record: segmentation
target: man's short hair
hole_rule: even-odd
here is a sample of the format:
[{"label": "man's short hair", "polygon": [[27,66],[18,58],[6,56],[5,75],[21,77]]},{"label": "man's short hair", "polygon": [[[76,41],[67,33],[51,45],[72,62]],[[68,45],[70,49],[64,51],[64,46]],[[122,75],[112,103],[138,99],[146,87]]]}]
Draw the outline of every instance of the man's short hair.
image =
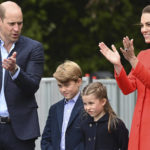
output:
[{"label": "man's short hair", "polygon": [[0,18],[3,20],[5,18],[5,14],[6,10],[5,7],[3,7],[0,3]]}]

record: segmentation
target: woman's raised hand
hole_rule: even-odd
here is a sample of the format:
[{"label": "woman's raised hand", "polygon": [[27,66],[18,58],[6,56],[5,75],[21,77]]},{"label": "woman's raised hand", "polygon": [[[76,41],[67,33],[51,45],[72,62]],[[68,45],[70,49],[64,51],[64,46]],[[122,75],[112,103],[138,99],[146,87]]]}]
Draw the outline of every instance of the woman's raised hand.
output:
[{"label": "woman's raised hand", "polygon": [[121,65],[120,56],[115,46],[114,45],[110,46],[112,47],[112,50],[108,48],[105,44],[106,43],[101,42],[99,43],[100,51],[103,55],[104,55],[106,59],[110,61],[113,65]]},{"label": "woman's raised hand", "polygon": [[128,36],[127,36],[123,38],[123,43],[124,49],[122,48],[120,48],[120,50],[127,61],[129,61],[129,62],[133,68],[135,68],[138,61],[137,57],[135,56],[133,43],[133,39],[130,40]]}]

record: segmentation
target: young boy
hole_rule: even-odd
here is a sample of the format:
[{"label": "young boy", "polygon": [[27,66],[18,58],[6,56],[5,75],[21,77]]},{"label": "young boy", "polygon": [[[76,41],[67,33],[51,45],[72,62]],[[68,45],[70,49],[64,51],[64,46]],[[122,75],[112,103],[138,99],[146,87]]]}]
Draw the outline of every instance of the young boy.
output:
[{"label": "young boy", "polygon": [[57,67],[56,71],[53,75],[53,76],[57,81],[60,93],[64,96],[64,99],[60,100],[59,102],[55,104],[50,107],[49,113],[45,128],[42,136],[41,145],[42,150],[83,150],[82,134],[81,135],[80,126],[81,119],[80,116],[81,110],[83,110],[83,105],[82,100],[80,94],[80,87],[82,83],[82,72],[80,67],[75,62],[71,61],[65,61],[65,62]]}]

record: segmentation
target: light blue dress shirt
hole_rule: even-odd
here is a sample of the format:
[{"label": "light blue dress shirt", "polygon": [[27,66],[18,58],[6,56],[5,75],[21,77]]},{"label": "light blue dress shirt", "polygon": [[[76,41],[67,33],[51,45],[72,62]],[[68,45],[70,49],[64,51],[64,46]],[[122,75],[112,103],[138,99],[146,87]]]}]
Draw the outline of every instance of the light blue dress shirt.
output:
[{"label": "light blue dress shirt", "polygon": [[61,137],[60,150],[65,150],[65,135],[68,124],[72,111],[77,100],[79,96],[80,92],[75,96],[75,97],[68,101],[65,100],[64,109],[63,119],[62,130]]},{"label": "light blue dress shirt", "polygon": [[[10,115],[9,114],[6,102],[4,90],[4,80],[5,74],[5,70],[3,67],[2,72],[2,87],[0,93],[0,116],[6,117]],[[4,47],[4,43],[1,39],[0,42],[1,56],[2,61],[7,58],[9,54],[12,50],[15,46],[15,43],[13,44],[11,48],[9,53],[8,52]],[[20,71],[20,68],[18,68],[18,71],[14,74],[16,75],[12,76],[12,80],[16,79]]]}]

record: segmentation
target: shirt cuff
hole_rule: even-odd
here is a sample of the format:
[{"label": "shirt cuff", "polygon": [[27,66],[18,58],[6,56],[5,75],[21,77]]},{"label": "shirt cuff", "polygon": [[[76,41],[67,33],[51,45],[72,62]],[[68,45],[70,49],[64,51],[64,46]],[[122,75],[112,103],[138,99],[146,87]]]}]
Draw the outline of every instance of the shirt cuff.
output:
[{"label": "shirt cuff", "polygon": [[20,68],[21,67],[17,66],[18,68],[16,72],[14,72],[16,73],[12,75],[10,72],[10,75],[13,80],[15,80],[17,78],[20,72]]}]

